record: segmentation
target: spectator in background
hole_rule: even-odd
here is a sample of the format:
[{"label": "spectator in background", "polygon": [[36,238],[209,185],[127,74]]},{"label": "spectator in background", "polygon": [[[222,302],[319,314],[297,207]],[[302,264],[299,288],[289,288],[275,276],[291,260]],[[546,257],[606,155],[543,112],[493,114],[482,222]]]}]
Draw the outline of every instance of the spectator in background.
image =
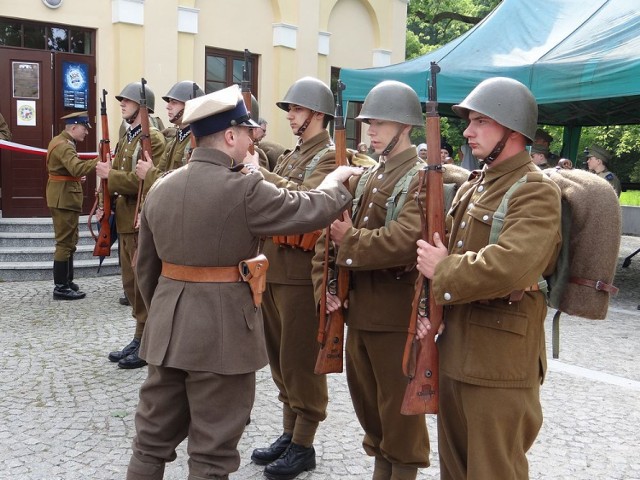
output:
[{"label": "spectator in background", "polygon": [[559,156],[551,152],[551,148],[550,146],[553,141],[553,137],[549,133],[542,129],[538,128],[536,131],[533,144],[537,144],[543,146],[547,148],[547,160],[548,166],[555,166],[559,160]]},{"label": "spectator in background", "polygon": [[441,145],[441,159],[444,165],[445,164],[452,164],[453,162],[453,149],[451,145],[443,139],[442,138]]},{"label": "spectator in background", "polygon": [[418,157],[425,161],[427,160],[427,145],[426,143],[422,143],[418,145],[417,150]]},{"label": "spectator in background", "polygon": [[531,145],[531,151],[530,153],[533,163],[541,169],[549,168],[547,157],[549,154],[548,148],[543,145],[535,143]]},{"label": "spectator in background", "polygon": [[459,147],[459,153],[460,165],[464,168],[470,171],[476,170],[481,168],[480,164],[477,158],[473,155],[472,150],[466,139],[464,144]]},{"label": "spectator in background", "polygon": [[12,136],[11,132],[2,114],[0,114],[0,140],[7,140],[7,141],[11,140]]},{"label": "spectator in background", "polygon": [[619,198],[621,192],[621,184],[617,176],[608,169],[608,165],[612,157],[611,153],[599,145],[594,144],[590,146],[588,150],[587,165],[588,169],[609,182],[616,192]]}]

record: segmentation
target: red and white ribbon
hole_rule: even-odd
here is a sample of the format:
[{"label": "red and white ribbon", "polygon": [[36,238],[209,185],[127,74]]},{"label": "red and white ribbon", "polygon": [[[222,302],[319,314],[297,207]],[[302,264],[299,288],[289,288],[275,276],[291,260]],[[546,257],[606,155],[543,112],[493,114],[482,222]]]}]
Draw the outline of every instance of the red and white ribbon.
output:
[{"label": "red and white ribbon", "polygon": [[[47,156],[47,149],[38,148],[4,140],[0,140],[0,149],[4,149],[18,152],[31,154],[43,156]],[[84,159],[90,159],[94,158],[98,156],[98,152],[78,152],[78,157]]]}]

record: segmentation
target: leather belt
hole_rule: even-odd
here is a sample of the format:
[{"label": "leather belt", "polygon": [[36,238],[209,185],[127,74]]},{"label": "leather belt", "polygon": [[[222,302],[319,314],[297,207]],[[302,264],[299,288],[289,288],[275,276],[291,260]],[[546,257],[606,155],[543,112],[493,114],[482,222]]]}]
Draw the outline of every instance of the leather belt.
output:
[{"label": "leather belt", "polygon": [[170,263],[163,261],[161,275],[167,278],[180,281],[206,283],[229,283],[242,281],[238,266],[228,267],[206,267],[179,265]]},{"label": "leather belt", "polygon": [[[500,299],[508,302],[509,303],[517,302],[521,301],[523,297],[525,292],[534,291],[540,291],[540,287],[537,283],[524,288],[526,289],[516,290],[512,291],[508,296],[500,298]],[[479,303],[484,305],[488,305],[492,300],[479,300],[475,303]]]},{"label": "leather belt", "polygon": [[617,295],[619,289],[616,287],[601,280],[591,280],[578,277],[570,277],[568,282],[589,287],[593,288],[597,291],[604,291],[609,293],[613,295]]},{"label": "leather belt", "polygon": [[53,181],[81,181],[81,177],[77,177],[60,175],[55,175],[49,174],[49,179]]}]

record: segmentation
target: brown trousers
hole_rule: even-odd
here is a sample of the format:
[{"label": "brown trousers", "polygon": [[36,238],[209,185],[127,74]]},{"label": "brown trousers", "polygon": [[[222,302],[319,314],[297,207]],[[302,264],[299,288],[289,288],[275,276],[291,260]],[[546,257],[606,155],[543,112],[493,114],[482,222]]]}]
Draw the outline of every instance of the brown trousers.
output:
[{"label": "brown trousers", "polygon": [[137,278],[132,267],[132,259],[137,246],[137,233],[121,233],[118,237],[123,289],[132,307],[132,315],[136,320],[136,330],[133,338],[141,339],[148,313],[137,284]]},{"label": "brown trousers", "polygon": [[140,389],[140,398],[135,417],[136,436],[133,441],[133,454],[127,474],[127,480],[147,480],[160,470],[165,463],[176,459],[176,448],[188,435],[189,479],[213,479],[224,478],[239,468],[240,458],[237,447],[255,400],[255,372],[239,375],[223,375],[207,372],[196,372],[149,365],[147,378]]},{"label": "brown trousers", "polygon": [[441,374],[439,381],[440,389],[438,424],[438,441],[441,475],[441,480],[490,480],[501,479],[524,480],[528,479],[528,465],[526,453],[532,445],[542,425],[542,412],[539,397],[539,387],[529,388],[492,388],[462,383]]},{"label": "brown trousers", "polygon": [[263,296],[262,310],[265,323],[266,343],[272,377],[279,391],[279,399],[283,404],[283,431],[293,434],[293,442],[305,446],[310,446],[313,442],[318,423],[325,419],[328,400],[326,375],[315,375],[314,369],[319,347],[316,339],[318,324],[312,285],[286,285],[267,283],[267,288]]},{"label": "brown trousers", "polygon": [[79,236],[78,230],[79,218],[80,212],[66,209],[50,208],[55,237],[55,245],[54,260],[63,262],[68,260],[75,251]]},{"label": "brown trousers", "polygon": [[356,414],[365,433],[363,447],[368,455],[383,458],[389,463],[417,467],[426,467],[430,465],[429,458],[430,448],[425,416],[421,415],[406,416],[399,413],[407,384],[407,380],[402,371],[402,358],[407,334],[402,332],[375,332],[349,328],[346,343],[346,368],[348,385]]}]

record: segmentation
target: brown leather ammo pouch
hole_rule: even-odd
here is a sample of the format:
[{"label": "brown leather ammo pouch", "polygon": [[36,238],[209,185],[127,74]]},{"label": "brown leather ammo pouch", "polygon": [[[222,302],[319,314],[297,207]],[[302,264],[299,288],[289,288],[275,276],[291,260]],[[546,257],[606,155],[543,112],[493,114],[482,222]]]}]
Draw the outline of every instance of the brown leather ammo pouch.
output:
[{"label": "brown leather ammo pouch", "polygon": [[258,256],[244,260],[239,263],[239,269],[240,275],[243,281],[248,283],[252,293],[255,307],[259,307],[261,305],[262,295],[266,287],[266,274],[269,266],[269,262],[267,258],[264,254],[259,254]]},{"label": "brown leather ammo pouch", "polygon": [[272,239],[273,243],[280,246],[287,246],[295,248],[299,248],[305,251],[311,251],[315,250],[315,245],[323,230],[317,230],[315,231],[306,233],[302,235],[274,236]]}]

